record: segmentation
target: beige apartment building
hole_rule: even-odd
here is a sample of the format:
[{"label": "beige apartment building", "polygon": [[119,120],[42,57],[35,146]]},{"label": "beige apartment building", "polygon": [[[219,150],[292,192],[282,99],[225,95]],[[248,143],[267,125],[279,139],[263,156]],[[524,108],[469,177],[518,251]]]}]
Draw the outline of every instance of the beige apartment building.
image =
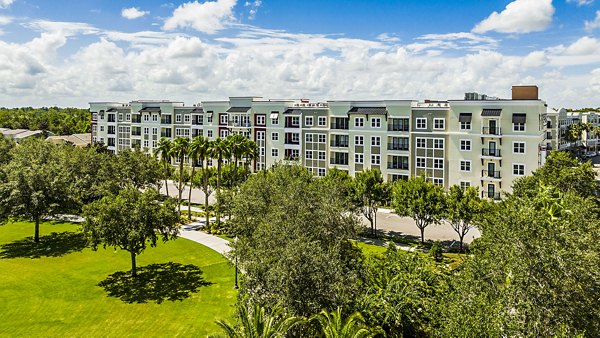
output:
[{"label": "beige apartment building", "polygon": [[318,176],[324,176],[331,167],[345,170],[351,175],[370,168],[378,168],[388,182],[424,174],[435,183],[448,188],[453,185],[477,186],[485,197],[500,199],[502,192],[511,191],[512,181],[516,178],[530,173],[543,164],[548,151],[559,147],[560,124],[558,114],[554,114],[538,96],[537,86],[514,86],[512,99],[500,99],[468,92],[463,100],[426,101],[406,100],[346,101],[313,102],[303,99],[270,100],[257,97],[233,97],[223,101],[207,101],[189,106],[174,101],[133,101],[128,103],[90,102],[93,141],[107,145],[108,149],[115,152],[137,146],[152,152],[160,138],[193,137],[200,135],[213,139],[236,132],[256,141],[259,147],[259,156],[255,162],[254,170],[265,169],[280,161],[297,160]]}]

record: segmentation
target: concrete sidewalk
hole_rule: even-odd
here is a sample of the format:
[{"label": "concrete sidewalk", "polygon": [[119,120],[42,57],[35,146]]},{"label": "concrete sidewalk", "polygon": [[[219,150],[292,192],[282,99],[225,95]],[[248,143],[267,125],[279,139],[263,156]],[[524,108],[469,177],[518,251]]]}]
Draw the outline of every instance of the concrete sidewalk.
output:
[{"label": "concrete sidewalk", "polygon": [[231,251],[231,247],[229,245],[229,241],[226,240],[213,235],[211,235],[201,231],[190,231],[180,230],[180,237],[190,240],[203,245],[225,256],[225,255]]}]

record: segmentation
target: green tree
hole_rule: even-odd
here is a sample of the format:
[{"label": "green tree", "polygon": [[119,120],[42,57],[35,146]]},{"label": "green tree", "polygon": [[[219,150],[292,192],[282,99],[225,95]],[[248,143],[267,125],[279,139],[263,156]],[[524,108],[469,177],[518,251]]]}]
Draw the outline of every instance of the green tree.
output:
[{"label": "green tree", "polygon": [[162,205],[160,201],[160,195],[156,189],[152,188],[142,192],[130,184],[122,190],[115,196],[107,196],[84,207],[85,221],[82,226],[83,231],[93,246],[94,250],[101,244],[105,247],[118,248],[129,252],[131,257],[131,276],[137,276],[136,267],[136,257],[144,251],[149,244],[153,248],[161,238],[164,242],[177,238],[179,217],[173,199],[167,199]]},{"label": "green tree", "polygon": [[15,144],[13,140],[8,138],[4,137],[4,135],[0,134],[0,165],[4,165],[9,163],[11,159],[11,151]]},{"label": "green tree", "polygon": [[194,183],[195,171],[197,163],[201,164],[199,169],[204,170],[204,162],[207,157],[210,144],[209,140],[200,135],[193,138],[189,145],[188,155],[192,169],[190,177],[190,186],[188,198],[188,218],[191,219],[191,200],[192,190],[194,187]]},{"label": "green tree", "polygon": [[356,237],[362,227],[356,215],[347,212],[346,201],[341,199],[305,168],[298,165],[278,165],[270,169],[251,176],[240,188],[234,199],[231,221],[228,223],[233,234],[238,236],[238,241],[232,244],[234,249],[231,254],[238,259],[240,270],[244,272],[240,291],[251,303],[266,306],[280,302],[291,314],[308,316],[324,308],[329,309],[352,303],[361,285],[362,252],[349,240]]},{"label": "green tree", "polygon": [[237,176],[238,172],[239,160],[247,156],[250,150],[249,142],[254,142],[250,140],[243,135],[239,134],[228,135],[227,139],[229,143],[231,157],[233,158],[233,165],[232,186],[236,186]]},{"label": "green tree", "polygon": [[454,184],[449,190],[446,196],[446,208],[443,217],[452,227],[459,237],[460,247],[459,246],[461,253],[463,249],[464,238],[467,234],[476,224],[481,215],[485,212],[486,202],[479,197],[478,189],[475,187],[469,187],[464,189]]},{"label": "green tree", "polygon": [[112,186],[108,189],[111,193],[116,195],[122,189],[128,185],[132,185],[139,189],[158,188],[162,176],[160,164],[155,157],[149,155],[138,147],[132,150],[125,149],[110,157],[102,169],[104,171],[101,176],[107,178],[107,183]]},{"label": "green tree", "polygon": [[208,166],[199,170],[192,179],[192,184],[193,186],[201,189],[204,194],[205,199],[204,204],[204,209],[206,220],[206,227],[210,230],[210,224],[209,220],[210,216],[209,205],[209,196],[213,193],[216,182],[216,171],[214,167],[208,167]]},{"label": "green tree", "polygon": [[177,137],[172,144],[171,151],[171,156],[176,159],[179,163],[178,168],[178,208],[179,214],[181,211],[181,203],[183,190],[184,174],[184,165],[187,154],[188,155],[190,140],[186,137]]},{"label": "green tree", "polygon": [[27,218],[35,223],[34,236],[34,242],[39,243],[39,225],[42,217],[54,215],[64,209],[68,199],[69,174],[61,163],[56,146],[40,139],[30,139],[23,142],[11,151],[12,159],[10,163],[5,166],[4,179],[0,187],[1,205],[0,209],[5,210],[5,216],[10,216],[16,218]]},{"label": "green tree", "polygon": [[171,152],[172,144],[171,140],[165,137],[161,137],[153,154],[160,157],[160,160],[164,167],[164,181],[166,192],[167,197],[169,197],[168,186],[168,179],[170,175],[171,157]]},{"label": "green tree", "polygon": [[360,312],[356,312],[344,318],[341,308],[337,308],[337,310],[330,312],[324,310],[310,318],[319,325],[322,336],[328,338],[367,338],[380,336],[384,336],[384,332],[379,328],[371,328],[366,325],[363,317]]},{"label": "green tree", "polygon": [[249,313],[245,305],[238,306],[237,317],[237,324],[233,325],[221,320],[216,321],[217,325],[224,331],[226,337],[231,338],[281,338],[286,337],[291,330],[299,324],[304,322],[303,317],[288,316],[282,311],[281,307],[277,307],[269,313],[262,306],[254,305]]},{"label": "green tree", "polygon": [[364,171],[356,173],[356,175],[352,185],[352,195],[354,202],[358,209],[370,223],[372,234],[376,234],[377,228],[377,213],[379,206],[385,203],[389,198],[389,189],[386,183],[384,183],[383,177],[378,169],[368,169]]},{"label": "green tree", "polygon": [[222,171],[223,161],[230,158],[231,152],[230,142],[225,139],[220,138],[216,138],[211,144],[210,151],[211,157],[217,160],[217,177],[216,192],[217,196],[216,211],[216,219],[217,227],[220,227],[220,210],[219,195],[221,187]]},{"label": "green tree", "polygon": [[399,180],[393,185],[393,206],[395,211],[399,216],[412,218],[415,222],[421,233],[421,243],[424,243],[424,232],[426,227],[434,223],[438,223],[441,219],[445,210],[444,201],[444,192],[442,187],[436,185],[429,181],[423,176],[410,177],[407,181]]}]

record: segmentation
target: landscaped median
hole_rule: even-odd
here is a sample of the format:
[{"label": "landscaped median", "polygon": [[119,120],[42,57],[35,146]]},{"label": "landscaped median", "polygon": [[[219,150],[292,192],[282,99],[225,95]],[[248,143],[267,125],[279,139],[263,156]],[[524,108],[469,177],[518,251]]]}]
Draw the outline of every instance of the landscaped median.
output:
[{"label": "landscaped median", "polygon": [[157,247],[147,250],[138,257],[139,279],[133,281],[127,276],[130,268],[130,257],[126,251],[100,248],[95,252],[86,247],[86,243],[76,224],[68,223],[48,222],[41,225],[41,243],[35,246],[31,238],[33,223],[10,223],[0,227],[0,311],[0,336],[23,336],[42,337],[59,336],[114,337],[145,336],[203,336],[221,332],[214,323],[214,319],[228,319],[233,315],[236,293],[234,287],[234,269],[222,255],[206,247],[182,238],[165,243],[159,242]]}]

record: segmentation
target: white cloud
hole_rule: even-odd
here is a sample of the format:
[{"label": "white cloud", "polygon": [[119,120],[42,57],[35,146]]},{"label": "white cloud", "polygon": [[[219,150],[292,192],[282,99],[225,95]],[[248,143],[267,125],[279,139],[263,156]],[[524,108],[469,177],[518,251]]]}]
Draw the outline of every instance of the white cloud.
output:
[{"label": "white cloud", "polygon": [[439,49],[443,50],[450,49],[460,50],[460,49],[473,51],[494,49],[498,46],[498,42],[492,38],[471,33],[465,32],[457,32],[459,33],[436,34],[426,34],[415,39],[419,41],[406,46],[408,49],[414,52],[420,52],[425,51],[429,52],[433,49]]},{"label": "white cloud", "polygon": [[121,12],[122,17],[131,20],[139,18],[149,14],[149,12],[147,11],[143,11],[135,7],[130,7],[132,8],[123,8]]},{"label": "white cloud", "polygon": [[377,36],[377,40],[390,43],[395,43],[400,42],[400,38],[388,33],[382,33]]},{"label": "white cloud", "polygon": [[585,29],[589,31],[591,31],[597,28],[600,28],[600,10],[598,11],[596,11],[596,16],[594,20],[592,21],[585,21]]},{"label": "white cloud", "polygon": [[8,25],[9,24],[13,21],[13,19],[12,17],[4,16],[0,15],[0,26],[4,25]]},{"label": "white cloud", "polygon": [[215,1],[207,1],[201,4],[197,1],[185,3],[175,9],[172,16],[166,19],[162,29],[167,30],[174,30],[178,28],[186,28],[188,27],[203,33],[213,34],[224,28],[226,24],[234,21],[233,14],[233,8],[236,4],[237,0],[217,0]]},{"label": "white cloud", "polygon": [[14,3],[15,0],[0,0],[0,8],[7,8],[13,3]]},{"label": "white cloud", "polygon": [[600,54],[600,40],[586,36],[579,39],[572,44],[566,48],[563,54],[568,55],[572,55],[579,56],[583,55]]},{"label": "white cloud", "polygon": [[493,12],[490,16],[479,23],[471,30],[476,33],[483,33],[493,31],[504,33],[525,33],[541,31],[545,30],[551,23],[555,9],[552,4],[552,0],[515,0],[507,5],[505,9],[501,12]]},{"label": "white cloud", "polygon": [[578,6],[590,5],[590,4],[594,3],[594,0],[567,0],[567,3],[574,3]]},{"label": "white cloud", "polygon": [[255,18],[258,11],[258,10],[262,4],[262,1],[260,0],[256,0],[252,1],[246,1],[244,5],[246,7],[250,7],[248,18],[250,20],[256,19]]}]

